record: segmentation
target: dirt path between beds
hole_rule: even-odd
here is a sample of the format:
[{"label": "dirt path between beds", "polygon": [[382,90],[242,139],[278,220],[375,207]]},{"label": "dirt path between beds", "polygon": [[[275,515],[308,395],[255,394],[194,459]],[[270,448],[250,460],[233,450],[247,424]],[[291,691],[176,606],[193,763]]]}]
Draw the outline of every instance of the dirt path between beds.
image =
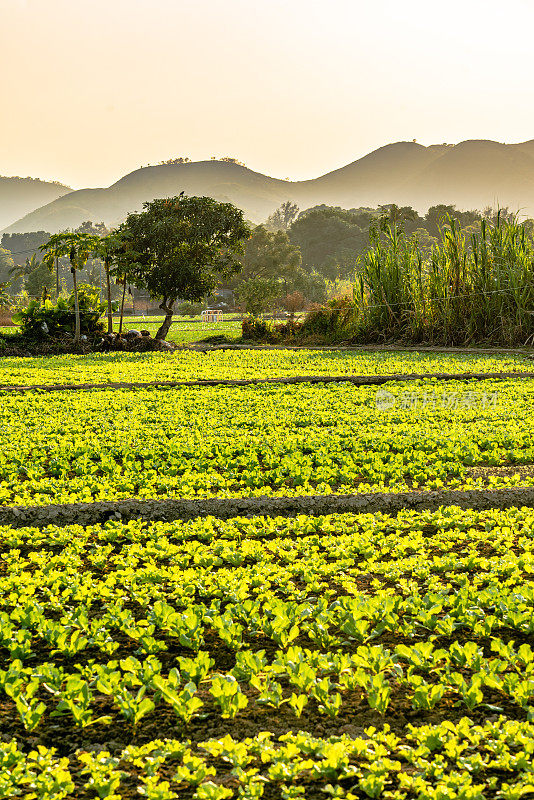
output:
[{"label": "dirt path between beds", "polygon": [[381,492],[349,495],[312,495],[296,497],[204,498],[178,498],[146,500],[130,499],[98,502],[19,507],[0,507],[0,524],[14,528],[29,526],[41,528],[50,525],[66,526],[71,524],[88,525],[102,523],[112,519],[129,520],[162,521],[185,520],[209,516],[225,519],[240,516],[271,516],[324,515],[338,513],[381,513],[393,515],[405,510],[421,511],[426,510],[434,511],[443,506],[458,506],[465,509],[479,510],[518,507],[534,507],[534,487],[512,487],[514,488],[425,491],[390,493]]},{"label": "dirt path between beds", "polygon": [[406,382],[422,380],[460,381],[502,380],[519,378],[524,379],[534,379],[534,371],[511,371],[507,372],[475,373],[421,373],[384,375],[294,376],[271,378],[215,379],[205,379],[168,381],[158,380],[146,382],[119,382],[68,384],[44,384],[16,385],[0,384],[0,392],[21,393],[35,391],[47,392],[110,389],[138,389],[150,388],[163,389],[201,387],[270,385],[271,384],[294,385],[307,383],[312,384],[347,383],[357,386],[381,385],[390,382]]}]

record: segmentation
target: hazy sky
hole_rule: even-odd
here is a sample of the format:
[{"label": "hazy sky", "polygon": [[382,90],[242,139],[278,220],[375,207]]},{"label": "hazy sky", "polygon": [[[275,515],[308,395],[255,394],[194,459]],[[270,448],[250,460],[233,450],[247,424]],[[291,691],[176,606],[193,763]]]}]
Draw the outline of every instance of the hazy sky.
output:
[{"label": "hazy sky", "polygon": [[311,178],[349,162],[386,143],[414,138],[425,144],[483,137],[508,142],[534,139],[534,0],[447,0],[275,0],[0,0],[0,173],[57,179],[75,186],[105,186],[139,166],[186,154],[194,160],[225,155],[236,156],[252,168],[278,177]]}]

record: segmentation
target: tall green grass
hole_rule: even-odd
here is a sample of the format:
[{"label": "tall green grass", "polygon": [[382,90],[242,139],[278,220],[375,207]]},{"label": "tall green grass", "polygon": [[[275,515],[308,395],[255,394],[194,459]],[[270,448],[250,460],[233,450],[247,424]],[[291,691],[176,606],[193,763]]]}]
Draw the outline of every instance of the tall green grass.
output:
[{"label": "tall green grass", "polygon": [[437,241],[430,249],[421,247],[416,238],[407,236],[397,226],[386,223],[372,233],[371,246],[361,260],[353,301],[340,301],[310,314],[302,332],[321,332],[332,340],[349,338],[355,342],[402,341],[408,343],[428,343],[444,345],[464,345],[478,343],[510,345],[534,343],[534,242],[525,224],[502,221],[498,215],[494,224],[483,220],[475,232],[465,233],[452,218],[441,229]]}]

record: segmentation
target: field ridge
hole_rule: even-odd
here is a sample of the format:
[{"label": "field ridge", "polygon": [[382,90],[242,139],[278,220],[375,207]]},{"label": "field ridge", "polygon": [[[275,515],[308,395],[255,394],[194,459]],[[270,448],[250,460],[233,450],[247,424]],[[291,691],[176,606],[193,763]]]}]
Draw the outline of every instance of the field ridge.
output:
[{"label": "field ridge", "polygon": [[505,380],[518,378],[527,379],[534,379],[534,371],[512,372],[473,373],[423,373],[380,375],[342,375],[334,376],[316,375],[261,378],[227,379],[219,378],[167,381],[160,380],[144,382],[115,382],[72,384],[40,384],[18,385],[0,384],[0,392],[21,392],[42,391],[46,392],[101,389],[132,389],[159,388],[159,389],[226,386],[245,386],[271,384],[295,385],[305,383],[315,384],[348,383],[358,386],[381,385],[390,382],[406,382],[422,380],[461,381]]},{"label": "field ridge", "polygon": [[58,504],[43,506],[0,506],[0,525],[17,528],[29,526],[39,528],[51,525],[62,526],[77,524],[84,527],[112,520],[172,521],[211,517],[227,520],[241,516],[294,517],[301,515],[321,516],[337,513],[396,514],[405,510],[422,511],[436,511],[442,507],[455,506],[464,509],[481,510],[519,508],[534,508],[534,486],[496,489],[448,490],[397,492],[376,492],[364,494],[288,496],[276,497],[199,498],[137,499]]}]

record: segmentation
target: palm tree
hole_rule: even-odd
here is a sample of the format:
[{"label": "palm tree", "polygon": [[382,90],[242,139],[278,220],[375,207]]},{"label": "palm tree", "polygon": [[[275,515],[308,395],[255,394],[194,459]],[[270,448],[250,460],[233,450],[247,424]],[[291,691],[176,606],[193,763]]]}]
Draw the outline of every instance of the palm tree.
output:
[{"label": "palm tree", "polygon": [[98,237],[91,234],[68,232],[51,235],[49,241],[39,248],[45,253],[43,260],[52,265],[55,258],[68,257],[71,267],[71,273],[73,277],[73,290],[75,306],[75,333],[74,340],[76,344],[80,342],[81,330],[77,282],[77,271],[84,268],[89,258],[98,245]]},{"label": "palm tree", "polygon": [[112,333],[113,329],[110,271],[110,269],[115,259],[117,248],[117,237],[112,233],[101,237],[95,237],[96,241],[96,245],[93,251],[94,256],[101,259],[104,265],[106,280],[107,304],[107,313],[108,327],[107,334]]},{"label": "palm tree", "polygon": [[56,285],[55,289],[56,295],[56,301],[59,297],[60,292],[59,279],[59,259],[66,253],[60,252],[62,244],[60,241],[56,246],[51,244],[53,236],[47,243],[39,248],[42,251],[46,251],[46,254],[42,262],[46,262],[50,270],[55,272],[55,281]]},{"label": "palm tree", "polygon": [[16,279],[22,279],[24,289],[25,278],[38,266],[36,259],[36,254],[34,253],[30,258],[26,258],[24,265],[15,264],[9,271],[9,277]]}]

